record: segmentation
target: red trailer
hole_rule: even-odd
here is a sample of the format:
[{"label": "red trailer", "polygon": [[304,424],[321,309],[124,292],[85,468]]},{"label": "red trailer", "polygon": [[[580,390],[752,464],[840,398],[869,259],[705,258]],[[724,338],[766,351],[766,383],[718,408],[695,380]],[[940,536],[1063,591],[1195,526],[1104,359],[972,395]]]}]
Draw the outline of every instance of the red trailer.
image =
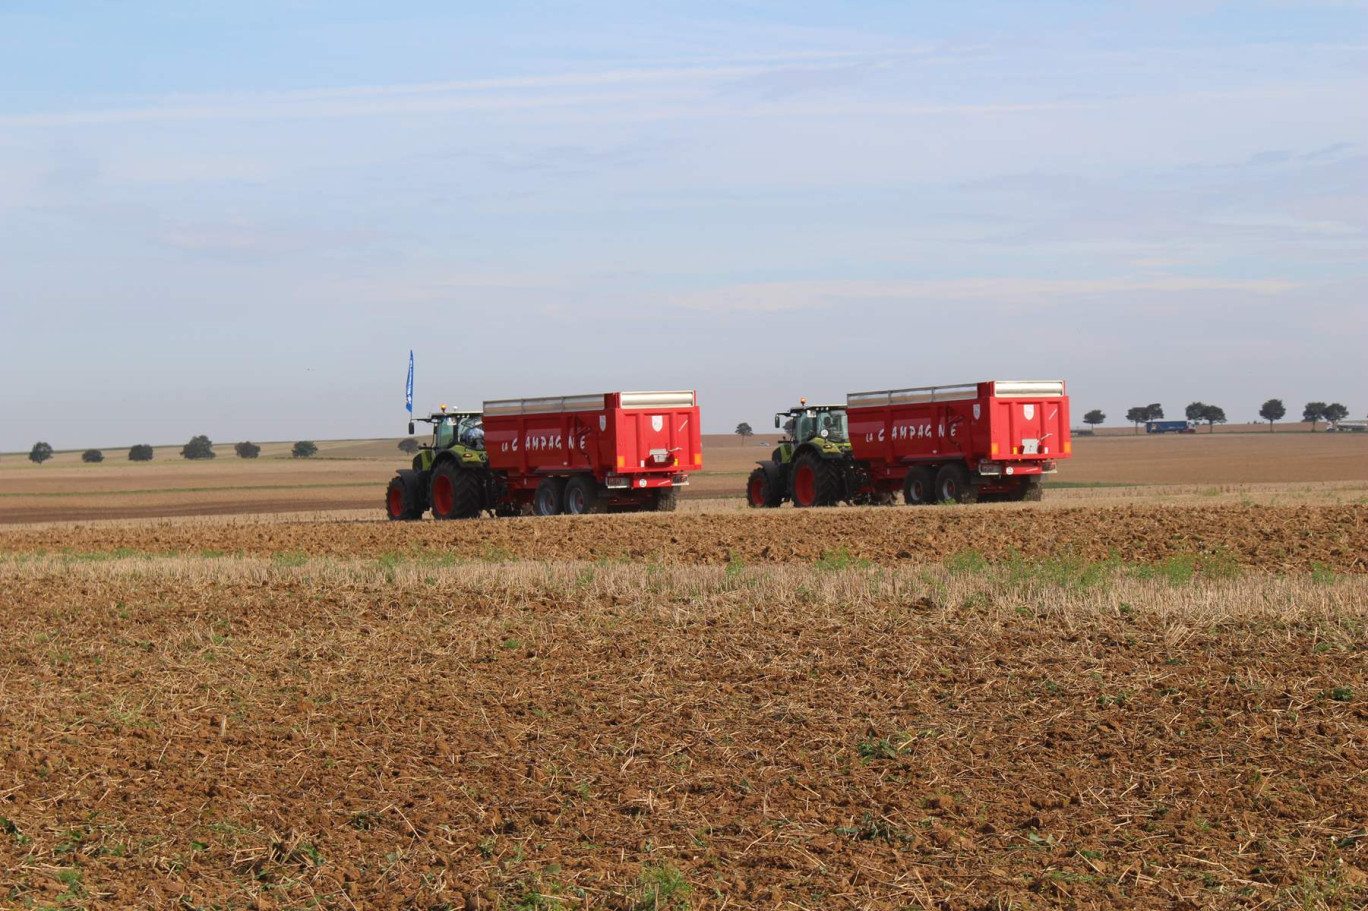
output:
[{"label": "red trailer", "polygon": [[883,499],[901,488],[908,504],[948,501],[972,502],[978,499],[1039,500],[1041,476],[1055,472],[1056,460],[1071,457],[1069,405],[1063,381],[996,381],[857,393],[846,396],[852,460],[867,473],[865,481]]},{"label": "red trailer", "polygon": [[608,508],[674,510],[677,488],[688,485],[688,474],[702,467],[701,426],[695,391],[657,391],[653,392],[613,392],[590,395],[486,401],[483,410],[484,443],[491,471],[507,485],[506,497],[520,507],[531,505],[538,515],[596,512]]}]

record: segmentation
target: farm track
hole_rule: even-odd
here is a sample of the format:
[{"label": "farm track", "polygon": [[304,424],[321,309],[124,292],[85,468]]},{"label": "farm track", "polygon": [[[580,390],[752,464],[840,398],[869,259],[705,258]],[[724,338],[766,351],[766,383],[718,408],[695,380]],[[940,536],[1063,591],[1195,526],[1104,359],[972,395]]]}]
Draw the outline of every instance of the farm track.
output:
[{"label": "farm track", "polygon": [[1243,579],[1182,585],[1126,578],[1082,592],[923,565],[902,570],[893,596],[886,570],[778,566],[756,569],[476,563],[452,566],[199,557],[80,559],[29,556],[0,565],[0,905],[92,908],[673,909],[774,908],[1353,908],[1368,900],[1367,580]]},{"label": "farm track", "polygon": [[217,524],[74,525],[60,530],[15,527],[0,529],[0,551],[31,552],[61,549],[82,552],[134,551],[196,553],[205,550],[256,555],[290,552],[317,555],[378,557],[393,554],[436,554],[455,559],[548,560],[621,560],[687,564],[809,563],[833,554],[880,564],[933,559],[974,551],[990,560],[1063,556],[1091,560],[1117,559],[1132,563],[1156,563],[1175,556],[1188,556],[1274,572],[1308,571],[1316,567],[1346,573],[1368,573],[1368,510],[1361,506],[1288,506],[1153,507],[1128,505],[1106,508],[899,508],[490,520],[445,523],[321,522],[236,522]]}]

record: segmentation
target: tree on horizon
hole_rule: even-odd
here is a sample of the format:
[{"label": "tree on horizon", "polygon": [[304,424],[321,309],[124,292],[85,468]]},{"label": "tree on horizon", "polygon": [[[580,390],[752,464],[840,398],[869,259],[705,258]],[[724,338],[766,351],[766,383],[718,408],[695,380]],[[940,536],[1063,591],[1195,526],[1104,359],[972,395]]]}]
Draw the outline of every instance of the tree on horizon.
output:
[{"label": "tree on horizon", "polygon": [[181,451],[182,458],[191,460],[214,459],[216,455],[212,448],[213,444],[206,435],[198,435],[193,437],[183,447]]},{"label": "tree on horizon", "polygon": [[1268,399],[1261,407],[1259,411],[1259,416],[1269,422],[1270,432],[1274,431],[1274,422],[1282,419],[1286,414],[1286,408],[1281,399]]}]

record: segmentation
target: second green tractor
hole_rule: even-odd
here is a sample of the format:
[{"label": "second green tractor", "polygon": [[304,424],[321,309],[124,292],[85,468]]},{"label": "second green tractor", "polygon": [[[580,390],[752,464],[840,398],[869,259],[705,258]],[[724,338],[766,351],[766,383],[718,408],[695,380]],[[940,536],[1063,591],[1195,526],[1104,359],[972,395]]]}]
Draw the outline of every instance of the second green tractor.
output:
[{"label": "second green tractor", "polygon": [[769,460],[761,461],[748,478],[747,495],[750,506],[760,508],[775,508],[790,499],[796,507],[832,506],[842,502],[867,502],[869,497],[858,492],[867,488],[852,457],[845,405],[810,405],[800,399],[800,407],[775,414],[775,427],[786,431]]}]

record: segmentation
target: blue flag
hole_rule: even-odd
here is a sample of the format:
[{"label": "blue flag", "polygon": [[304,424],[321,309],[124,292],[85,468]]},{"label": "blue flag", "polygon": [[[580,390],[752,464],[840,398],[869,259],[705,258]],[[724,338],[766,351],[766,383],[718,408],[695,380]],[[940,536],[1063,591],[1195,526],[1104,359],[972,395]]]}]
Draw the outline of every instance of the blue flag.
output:
[{"label": "blue flag", "polygon": [[411,415],[413,412],[414,367],[414,359],[413,352],[411,349],[410,354],[406,386],[406,406],[407,410]]}]

